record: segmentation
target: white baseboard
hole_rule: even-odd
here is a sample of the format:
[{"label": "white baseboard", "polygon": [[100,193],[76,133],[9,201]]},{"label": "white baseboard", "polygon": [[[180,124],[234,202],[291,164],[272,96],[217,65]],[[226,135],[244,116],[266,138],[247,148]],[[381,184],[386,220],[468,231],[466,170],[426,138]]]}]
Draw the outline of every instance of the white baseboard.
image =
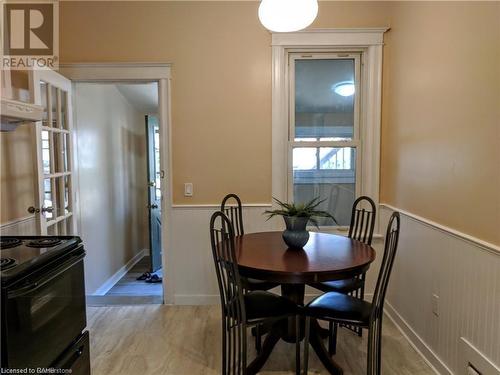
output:
[{"label": "white baseboard", "polygon": [[461,336],[460,340],[461,342],[462,362],[462,373],[458,375],[467,375],[467,368],[470,364],[475,369],[479,371],[480,374],[485,375],[500,375],[500,367],[495,364],[475,347],[474,345],[465,338]]},{"label": "white baseboard", "polygon": [[385,314],[394,324],[400,331],[410,344],[424,360],[433,370],[437,375],[455,375],[446,365],[432,350],[412,328],[394,308],[391,304],[386,301],[384,310]]},{"label": "white baseboard", "polygon": [[144,257],[149,254],[149,249],[144,249],[140,251],[132,258],[122,267],[114,274],[108,279],[91,295],[94,296],[102,296],[106,294],[128,271]]}]

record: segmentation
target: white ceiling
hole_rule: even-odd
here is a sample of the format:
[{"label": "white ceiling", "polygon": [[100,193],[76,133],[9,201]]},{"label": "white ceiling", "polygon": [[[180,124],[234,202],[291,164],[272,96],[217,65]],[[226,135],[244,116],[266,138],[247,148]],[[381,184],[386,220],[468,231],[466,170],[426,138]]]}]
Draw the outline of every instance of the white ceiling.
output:
[{"label": "white ceiling", "polygon": [[158,111],[158,93],[157,82],[151,83],[136,83],[116,84],[117,88],[124,97],[140,112],[144,114],[156,114]]}]

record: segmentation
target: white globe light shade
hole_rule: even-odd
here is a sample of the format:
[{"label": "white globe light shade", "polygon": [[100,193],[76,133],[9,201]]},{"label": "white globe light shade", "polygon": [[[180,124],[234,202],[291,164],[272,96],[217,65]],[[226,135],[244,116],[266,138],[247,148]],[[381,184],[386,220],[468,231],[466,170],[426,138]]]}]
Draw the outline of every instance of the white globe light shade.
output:
[{"label": "white globe light shade", "polygon": [[268,29],[275,32],[291,32],[303,29],[310,25],[316,18],[318,11],[318,0],[262,0],[260,4],[258,13],[261,23]]}]

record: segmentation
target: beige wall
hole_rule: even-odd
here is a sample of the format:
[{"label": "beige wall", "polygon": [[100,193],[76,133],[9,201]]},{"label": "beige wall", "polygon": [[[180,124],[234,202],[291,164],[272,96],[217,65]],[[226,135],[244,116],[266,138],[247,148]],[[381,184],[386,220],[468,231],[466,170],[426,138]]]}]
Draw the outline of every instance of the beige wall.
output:
[{"label": "beige wall", "polygon": [[487,241],[500,245],[500,2],[478,3],[444,3],[425,2],[421,3],[396,3],[393,10],[391,30],[387,35],[387,43],[391,48],[385,51],[381,192],[382,201]]},{"label": "beige wall", "polygon": [[[321,2],[319,16],[312,27],[350,27],[391,26],[384,49],[384,91],[382,155],[381,200],[496,244],[500,244],[500,202],[497,193],[500,189],[499,120],[499,3],[405,2]],[[266,202],[270,200],[271,149],[270,130],[271,123],[270,36],[259,24],[255,15],[257,3],[249,2],[226,3],[206,2],[140,2],[66,2],[61,4],[61,52],[63,61],[168,61],[173,63],[173,133],[174,203],[215,203],[228,190],[238,191],[247,202]],[[2,185],[2,222],[24,215],[28,198],[12,205],[13,190],[28,190],[27,182],[16,188],[17,182],[3,173],[13,166],[27,165],[2,154],[1,182],[12,181],[10,186]],[[182,197],[183,182],[194,182],[195,194],[192,198]],[[20,132],[15,135],[2,135],[2,153],[7,152],[7,138],[26,139],[26,135]]]},{"label": "beige wall", "polygon": [[[496,244],[500,244],[500,201],[496,192],[500,191],[499,152],[499,3],[457,2],[321,2],[318,18],[312,26],[318,28],[391,26],[392,30],[386,35],[384,81],[381,200]],[[228,191],[237,191],[246,202],[269,202],[271,197],[271,63],[270,34],[261,27],[256,16],[258,2],[66,2],[61,4],[61,57],[64,62],[107,61],[157,61],[173,63],[173,183],[174,203],[216,203]],[[195,194],[191,199],[182,195],[183,182],[193,182]]]},{"label": "beige wall", "polygon": [[87,293],[91,294],[141,250],[148,248],[147,178],[146,145],[144,118],[122,95],[113,84],[86,84],[78,83],[75,90],[76,114],[77,119],[76,128],[78,147],[79,195],[80,205],[79,232],[85,243],[86,255],[86,285]]}]

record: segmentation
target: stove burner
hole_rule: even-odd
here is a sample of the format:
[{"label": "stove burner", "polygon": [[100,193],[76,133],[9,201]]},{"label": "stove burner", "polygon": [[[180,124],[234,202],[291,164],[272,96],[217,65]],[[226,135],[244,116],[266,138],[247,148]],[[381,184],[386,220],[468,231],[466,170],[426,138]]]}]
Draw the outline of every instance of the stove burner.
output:
[{"label": "stove burner", "polygon": [[44,239],[33,240],[27,243],[26,246],[30,247],[41,248],[53,247],[61,243],[61,239],[55,238],[42,238]]},{"label": "stove burner", "polygon": [[0,258],[0,269],[5,270],[13,267],[16,265],[16,261],[14,259],[10,258]]},{"label": "stove burner", "polygon": [[18,246],[22,244],[22,241],[19,239],[12,237],[4,237],[0,238],[0,248],[5,249],[12,248]]}]

